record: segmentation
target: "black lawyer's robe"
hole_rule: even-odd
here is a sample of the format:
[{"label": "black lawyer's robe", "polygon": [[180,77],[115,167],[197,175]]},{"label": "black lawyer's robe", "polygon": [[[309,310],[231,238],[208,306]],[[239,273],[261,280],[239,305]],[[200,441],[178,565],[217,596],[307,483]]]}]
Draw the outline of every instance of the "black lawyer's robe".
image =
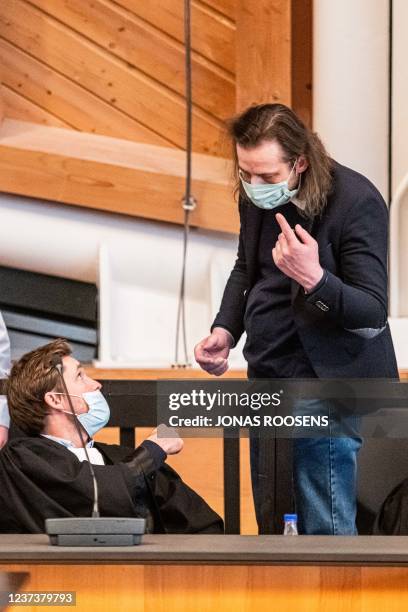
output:
[{"label": "black lawyer's robe", "polygon": [[[90,516],[93,503],[93,485],[87,461],[82,462],[69,450],[59,443],[43,437],[25,437],[11,440],[0,453],[0,533],[43,533],[45,518]],[[123,461],[134,453],[134,449],[99,443],[94,443],[105,459],[105,466],[93,465],[98,483],[100,516],[133,517],[145,517],[151,531],[158,533],[223,533],[223,520],[211,509],[201,497],[185,484],[174,470],[165,464],[157,470],[147,473],[142,462],[131,470]]]}]

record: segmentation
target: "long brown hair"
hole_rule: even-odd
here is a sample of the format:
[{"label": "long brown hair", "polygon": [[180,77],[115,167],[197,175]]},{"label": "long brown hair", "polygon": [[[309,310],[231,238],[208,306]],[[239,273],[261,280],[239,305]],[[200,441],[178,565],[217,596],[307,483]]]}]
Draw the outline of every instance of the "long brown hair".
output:
[{"label": "long brown hair", "polygon": [[56,356],[63,357],[71,354],[71,349],[67,342],[60,338],[50,343],[26,354],[13,365],[6,387],[11,420],[25,433],[29,435],[38,435],[43,431],[48,410],[44,397],[47,392],[56,391],[61,391],[59,375],[56,369],[52,366],[53,360]]},{"label": "long brown hair", "polygon": [[236,144],[244,148],[253,148],[265,141],[276,140],[282,148],[284,155],[283,161],[293,165],[300,155],[304,156],[308,162],[308,167],[302,174],[300,190],[298,196],[305,203],[304,216],[313,217],[321,214],[326,204],[332,183],[332,169],[333,163],[318,135],[310,130],[297,116],[290,108],[282,104],[263,104],[250,107],[229,121],[228,130],[233,143],[234,177],[236,190],[243,198],[247,199],[239,178]]}]

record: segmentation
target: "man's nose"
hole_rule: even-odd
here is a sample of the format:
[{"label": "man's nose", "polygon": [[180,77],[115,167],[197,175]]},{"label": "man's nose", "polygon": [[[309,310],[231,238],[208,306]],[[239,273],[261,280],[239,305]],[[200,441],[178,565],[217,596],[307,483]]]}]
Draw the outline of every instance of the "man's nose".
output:
[{"label": "man's nose", "polygon": [[250,183],[254,185],[259,184],[264,184],[264,182],[261,177],[260,177],[256,175],[252,175],[250,181]]},{"label": "man's nose", "polygon": [[102,384],[98,381],[95,380],[91,378],[89,378],[90,385],[92,389],[92,391],[100,390],[102,388]]}]

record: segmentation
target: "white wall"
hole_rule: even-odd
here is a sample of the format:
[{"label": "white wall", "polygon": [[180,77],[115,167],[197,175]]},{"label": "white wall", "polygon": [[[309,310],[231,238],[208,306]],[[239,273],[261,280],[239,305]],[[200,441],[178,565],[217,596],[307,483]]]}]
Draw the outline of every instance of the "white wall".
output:
[{"label": "white wall", "polygon": [[392,87],[392,192],[391,215],[390,252],[390,286],[391,326],[399,364],[401,368],[408,368],[408,280],[406,269],[408,258],[408,121],[407,117],[408,99],[408,69],[407,65],[408,49],[408,3],[404,0],[393,0],[393,36]]},{"label": "white wall", "polygon": [[[100,284],[101,314],[101,366],[167,367],[173,362],[176,317],[182,253],[182,229],[177,226],[134,219],[14,196],[2,195],[0,199],[0,264]],[[218,307],[225,283],[235,258],[237,236],[191,229],[187,269],[187,331],[189,355],[193,359],[193,345],[206,335]],[[232,355],[231,362],[232,367],[244,367],[241,352],[238,348]]]},{"label": "white wall", "polygon": [[322,138],[330,154],[338,161],[362,173],[371,179],[387,200],[388,166],[388,84],[389,0],[314,0],[314,44],[313,77],[313,120],[314,128]]},{"label": "white wall", "polygon": [[404,0],[394,0],[393,9],[393,74],[392,107],[393,122],[392,127],[392,204],[391,208],[392,224],[391,246],[392,278],[392,315],[408,318],[408,281],[406,271],[406,264],[408,257],[408,120],[407,112],[408,104],[408,67],[407,63],[408,51],[408,2]]},{"label": "white wall", "polygon": [[394,195],[402,181],[408,172],[408,73],[408,2],[405,0],[393,0],[393,19],[394,23],[393,32],[393,79],[392,102],[393,127],[392,134],[392,160],[393,164],[392,171],[392,190]]},{"label": "white wall", "polygon": [[408,123],[407,119],[408,97],[408,4],[407,0],[393,0],[393,53],[392,72],[393,79],[392,102],[393,128],[389,135],[389,0],[314,0],[314,129],[320,134],[330,154],[338,161],[363,173],[378,187],[387,202],[389,173],[388,160],[389,139],[392,135],[392,176],[390,250],[390,324],[399,367],[408,369],[408,278],[405,270],[408,253],[408,187],[402,191],[401,184],[408,171]]}]

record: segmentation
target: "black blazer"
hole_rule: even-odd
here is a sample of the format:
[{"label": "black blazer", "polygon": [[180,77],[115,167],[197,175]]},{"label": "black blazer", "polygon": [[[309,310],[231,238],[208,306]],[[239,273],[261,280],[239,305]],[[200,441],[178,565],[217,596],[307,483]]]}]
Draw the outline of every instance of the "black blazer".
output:
[{"label": "black blazer", "polygon": [[[398,378],[398,370],[387,317],[387,275],[388,209],[380,193],[368,179],[347,167],[334,163],[332,190],[322,216],[304,220],[303,225],[318,242],[320,262],[325,271],[325,281],[312,293],[306,294],[299,284],[292,280],[292,304],[294,318],[302,344],[318,377],[325,378],[337,377],[352,378]],[[244,330],[244,315],[248,296],[256,281],[259,235],[264,212],[246,200],[240,199],[239,206],[241,224],[237,259],[226,285],[220,308],[211,328],[218,326],[226,328],[233,335],[236,344]]]}]

